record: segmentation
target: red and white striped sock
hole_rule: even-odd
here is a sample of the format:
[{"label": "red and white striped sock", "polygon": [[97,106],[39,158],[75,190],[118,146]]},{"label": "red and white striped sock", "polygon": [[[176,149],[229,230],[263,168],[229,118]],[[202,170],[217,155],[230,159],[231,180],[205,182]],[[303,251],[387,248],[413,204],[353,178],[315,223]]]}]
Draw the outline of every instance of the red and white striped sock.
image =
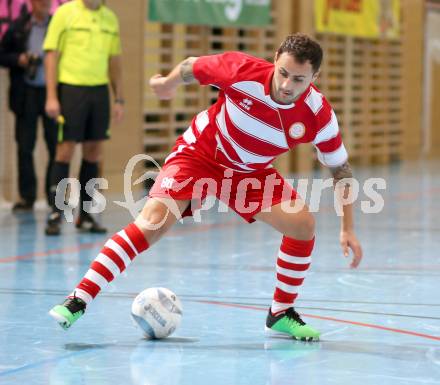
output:
[{"label": "red and white striped sock", "polygon": [[280,313],[292,306],[298,295],[298,291],[303,282],[311,262],[311,254],[314,244],[314,238],[310,240],[298,240],[284,236],[282,242],[279,252],[276,265],[277,279],[277,283],[271,307],[271,312],[275,315]]},{"label": "red and white striped sock", "polygon": [[89,269],[84,277],[70,296],[75,296],[83,300],[88,304],[95,298],[97,294],[115,278],[126,269],[136,256],[147,249],[149,245],[140,229],[133,223],[131,223],[107,241],[95,260],[92,263]]}]

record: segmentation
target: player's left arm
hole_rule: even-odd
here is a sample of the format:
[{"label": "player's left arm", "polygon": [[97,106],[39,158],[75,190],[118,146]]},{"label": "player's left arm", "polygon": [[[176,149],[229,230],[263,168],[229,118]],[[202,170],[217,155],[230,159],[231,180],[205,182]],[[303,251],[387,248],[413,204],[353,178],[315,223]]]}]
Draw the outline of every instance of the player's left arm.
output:
[{"label": "player's left arm", "polygon": [[173,98],[179,85],[187,84],[198,83],[194,75],[193,66],[198,57],[188,57],[188,58],[179,63],[166,77],[161,74],[153,75],[150,79],[149,84],[153,91],[160,100],[168,100]]},{"label": "player's left arm", "polygon": [[115,120],[118,124],[123,118],[124,114],[124,95],[123,91],[122,70],[121,55],[115,55],[109,57],[109,69],[110,81],[114,97],[113,114]]},{"label": "player's left arm", "polygon": [[342,203],[343,216],[341,218],[340,243],[345,257],[349,257],[349,249],[351,249],[353,253],[352,261],[350,267],[355,268],[359,265],[363,256],[363,253],[361,245],[354,232],[353,207],[352,203],[346,203],[351,201],[349,197],[351,193],[351,187],[350,183],[344,183],[343,179],[349,179],[353,178],[352,168],[347,160],[346,162],[339,166],[330,168],[333,178],[335,190],[335,193],[338,194]]}]

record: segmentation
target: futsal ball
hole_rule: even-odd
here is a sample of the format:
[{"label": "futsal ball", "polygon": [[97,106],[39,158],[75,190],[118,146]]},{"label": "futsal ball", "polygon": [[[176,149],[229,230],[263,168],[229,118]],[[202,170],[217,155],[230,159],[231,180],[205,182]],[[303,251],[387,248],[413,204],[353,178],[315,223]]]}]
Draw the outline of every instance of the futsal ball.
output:
[{"label": "futsal ball", "polygon": [[167,337],[173,333],[180,324],[182,315],[182,306],[178,297],[170,290],[166,288],[148,288],[137,295],[132,304],[131,315],[135,323],[143,330],[145,337],[152,339],[159,339]]}]

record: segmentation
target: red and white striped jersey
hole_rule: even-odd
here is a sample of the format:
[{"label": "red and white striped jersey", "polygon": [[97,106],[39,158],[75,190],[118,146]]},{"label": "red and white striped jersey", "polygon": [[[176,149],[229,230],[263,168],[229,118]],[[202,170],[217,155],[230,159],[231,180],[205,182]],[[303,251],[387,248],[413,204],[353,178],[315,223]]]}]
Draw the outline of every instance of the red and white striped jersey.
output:
[{"label": "red and white striped jersey", "polygon": [[193,71],[196,79],[203,85],[212,85],[220,89],[218,100],[210,108],[199,113],[193,120],[190,127],[183,135],[180,142],[191,147],[225,166],[238,171],[249,172],[269,167],[276,157],[301,143],[312,142],[317,149],[319,160],[325,165],[331,167],[343,164],[347,159],[347,153],[341,139],[336,116],[328,102],[315,86],[311,85],[293,104],[285,105],[276,103],[270,96],[271,83],[274,71],[274,64],[239,52],[227,52],[223,54],[199,57],[194,64]]}]

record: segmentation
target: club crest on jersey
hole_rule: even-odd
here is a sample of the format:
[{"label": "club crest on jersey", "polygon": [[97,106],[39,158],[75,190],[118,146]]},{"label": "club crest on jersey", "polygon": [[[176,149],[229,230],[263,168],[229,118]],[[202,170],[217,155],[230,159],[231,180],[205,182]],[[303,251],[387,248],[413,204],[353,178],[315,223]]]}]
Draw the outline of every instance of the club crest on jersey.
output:
[{"label": "club crest on jersey", "polygon": [[251,100],[247,98],[244,99],[238,104],[242,107],[248,111],[249,111],[253,104],[252,100]]},{"label": "club crest on jersey", "polygon": [[292,124],[289,130],[289,135],[294,139],[299,139],[303,137],[305,133],[305,127],[303,123],[299,122],[296,122]]}]

